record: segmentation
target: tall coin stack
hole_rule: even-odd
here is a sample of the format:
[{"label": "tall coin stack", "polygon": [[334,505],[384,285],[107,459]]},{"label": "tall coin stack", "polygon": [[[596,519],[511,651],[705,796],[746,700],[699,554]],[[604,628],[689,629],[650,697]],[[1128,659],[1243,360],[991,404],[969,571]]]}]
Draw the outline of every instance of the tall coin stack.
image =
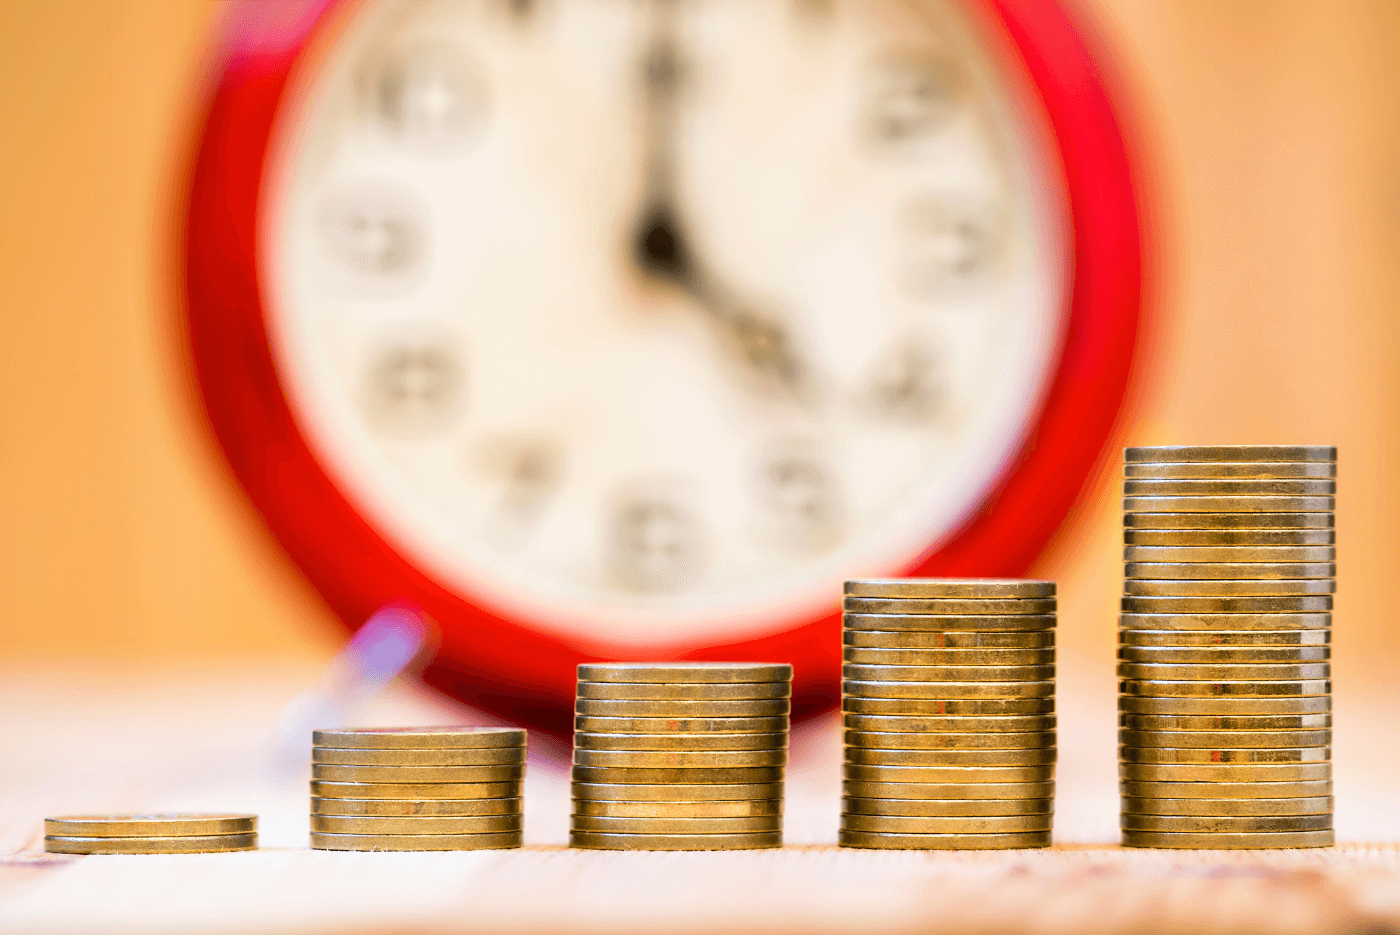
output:
[{"label": "tall coin stack", "polygon": [[784,778],[787,756],[792,667],[785,664],[715,663],[667,664],[619,663],[578,666],[570,845],[581,848],[636,850],[713,850],[781,847]]},{"label": "tall coin stack", "polygon": [[369,851],[465,850],[521,847],[523,813],[521,797],[526,755],[526,732],[521,729],[447,727],[325,730],[314,731],[311,794],[311,847],[317,849]]},{"label": "tall coin stack", "polygon": [[877,579],[845,582],[843,706],[846,739],[840,844],[853,848],[998,849],[1049,846],[1051,839],[1056,742],[1054,704],[1055,583],[1046,581],[971,579]]},{"label": "tall coin stack", "polygon": [[1125,582],[1120,631],[1119,670],[1121,827],[1125,846],[1192,848],[1256,848],[1332,845],[1330,630],[1335,568],[1335,447],[1224,446],[1128,448],[1125,467]]}]

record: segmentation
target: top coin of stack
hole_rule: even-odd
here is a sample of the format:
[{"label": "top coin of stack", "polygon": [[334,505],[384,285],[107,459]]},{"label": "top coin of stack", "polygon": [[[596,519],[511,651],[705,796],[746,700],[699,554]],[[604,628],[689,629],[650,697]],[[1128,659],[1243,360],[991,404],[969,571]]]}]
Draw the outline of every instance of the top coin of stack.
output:
[{"label": "top coin of stack", "polygon": [[843,706],[846,732],[841,845],[866,848],[969,849],[1041,847],[1050,845],[1055,761],[1054,666],[1055,583],[1046,581],[974,579],[877,579],[845,582]]},{"label": "top coin of stack", "polygon": [[572,847],[643,850],[707,850],[780,847],[792,669],[786,664],[730,663],[613,663],[579,666],[574,741]]},{"label": "top coin of stack", "polygon": [[314,731],[311,797],[311,846],[318,849],[396,851],[510,848],[521,846],[522,813],[521,796],[526,754],[526,731],[507,728],[441,727],[325,730]]},{"label": "top coin of stack", "polygon": [[257,817],[249,814],[132,814],[128,815],[64,816],[45,819],[45,851],[52,853],[83,854],[168,854],[221,852],[257,849]]},{"label": "top coin of stack", "polygon": [[1319,847],[1333,843],[1331,785],[1330,614],[1335,586],[1334,505],[1337,450],[1330,447],[1224,446],[1128,448],[1125,469],[1125,580],[1119,651],[1121,821],[1126,845],[1193,848]]}]

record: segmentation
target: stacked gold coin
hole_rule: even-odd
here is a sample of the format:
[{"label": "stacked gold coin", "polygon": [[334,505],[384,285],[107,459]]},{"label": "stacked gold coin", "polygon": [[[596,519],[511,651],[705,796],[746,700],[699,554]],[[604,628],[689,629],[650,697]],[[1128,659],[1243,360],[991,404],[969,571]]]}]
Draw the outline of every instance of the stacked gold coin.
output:
[{"label": "stacked gold coin", "polygon": [[1327,846],[1333,844],[1331,767],[1330,630],[1335,568],[1335,447],[1222,446],[1129,448],[1125,468],[1125,581],[1119,655],[1121,824],[1124,845],[1145,847],[1246,848]]},{"label": "stacked gold coin", "polygon": [[132,814],[121,815],[67,816],[45,819],[45,851],[52,853],[83,854],[169,854],[221,852],[257,849],[257,817],[244,814]]},{"label": "stacked gold coin", "polygon": [[581,848],[639,850],[712,850],[768,848],[781,846],[784,779],[787,756],[792,667],[785,664],[730,663],[618,664],[580,665],[577,690],[570,845]]},{"label": "stacked gold coin", "polygon": [[311,846],[316,849],[370,851],[466,850],[521,847],[523,813],[521,797],[526,755],[526,731],[506,728],[443,727],[327,730],[314,731],[311,794]]},{"label": "stacked gold coin", "polygon": [[846,743],[840,844],[863,848],[970,849],[1043,847],[1050,845],[1056,753],[1054,698],[1055,583],[1046,581],[973,579],[876,579],[845,582],[843,704]]}]

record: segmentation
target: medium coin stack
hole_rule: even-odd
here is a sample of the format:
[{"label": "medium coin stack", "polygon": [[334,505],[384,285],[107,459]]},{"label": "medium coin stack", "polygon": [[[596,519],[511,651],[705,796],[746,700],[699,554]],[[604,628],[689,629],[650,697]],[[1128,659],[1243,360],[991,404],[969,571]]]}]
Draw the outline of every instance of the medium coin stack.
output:
[{"label": "medium coin stack", "polygon": [[445,727],[325,730],[314,731],[311,794],[311,847],[316,849],[370,851],[468,850],[522,846],[522,789],[526,755],[526,731],[506,728]]},{"label": "medium coin stack", "polygon": [[1051,838],[1055,760],[1054,669],[1055,583],[1046,581],[973,579],[874,579],[845,583],[843,694],[845,754],[840,844],[847,847],[925,849],[999,849],[1049,846]]},{"label": "medium coin stack", "polygon": [[123,815],[68,816],[45,819],[45,850],[50,853],[83,854],[172,854],[238,851],[257,849],[257,816],[244,814],[133,814]]},{"label": "medium coin stack", "polygon": [[781,847],[784,779],[787,756],[792,667],[785,664],[727,663],[619,663],[578,666],[570,845],[578,848],[636,850],[716,850]]},{"label": "medium coin stack", "polygon": [[1125,467],[1125,582],[1120,631],[1119,673],[1121,828],[1125,846],[1189,848],[1324,847],[1333,843],[1331,766],[1330,629],[1335,582],[1335,447],[1224,446],[1128,448]]}]

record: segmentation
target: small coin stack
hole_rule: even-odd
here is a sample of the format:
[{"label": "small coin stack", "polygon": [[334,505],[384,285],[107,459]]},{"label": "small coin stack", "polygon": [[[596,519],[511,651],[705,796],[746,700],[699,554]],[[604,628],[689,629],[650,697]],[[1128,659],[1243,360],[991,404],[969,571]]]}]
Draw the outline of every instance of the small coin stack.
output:
[{"label": "small coin stack", "polygon": [[1324,847],[1333,843],[1331,765],[1330,632],[1335,566],[1335,447],[1228,446],[1129,448],[1125,468],[1125,583],[1120,630],[1119,673],[1121,826],[1125,846],[1190,848]]},{"label": "small coin stack", "polygon": [[311,794],[311,847],[316,849],[368,851],[466,850],[521,847],[523,813],[521,797],[526,755],[526,731],[506,728],[445,727],[325,730],[314,731]]},{"label": "small coin stack", "polygon": [[660,664],[614,663],[578,667],[570,845],[581,848],[637,850],[715,850],[781,847],[784,778],[787,756],[792,667],[785,664],[721,663]]},{"label": "small coin stack", "polygon": [[992,849],[1043,847],[1050,845],[1056,751],[1054,684],[1055,583],[1046,581],[971,579],[877,579],[845,582],[843,706],[846,741],[840,843],[851,848]]},{"label": "small coin stack", "polygon": [[45,819],[45,851],[52,853],[79,854],[171,854],[239,851],[257,849],[257,816],[244,814],[133,814],[123,815],[69,816]]}]

